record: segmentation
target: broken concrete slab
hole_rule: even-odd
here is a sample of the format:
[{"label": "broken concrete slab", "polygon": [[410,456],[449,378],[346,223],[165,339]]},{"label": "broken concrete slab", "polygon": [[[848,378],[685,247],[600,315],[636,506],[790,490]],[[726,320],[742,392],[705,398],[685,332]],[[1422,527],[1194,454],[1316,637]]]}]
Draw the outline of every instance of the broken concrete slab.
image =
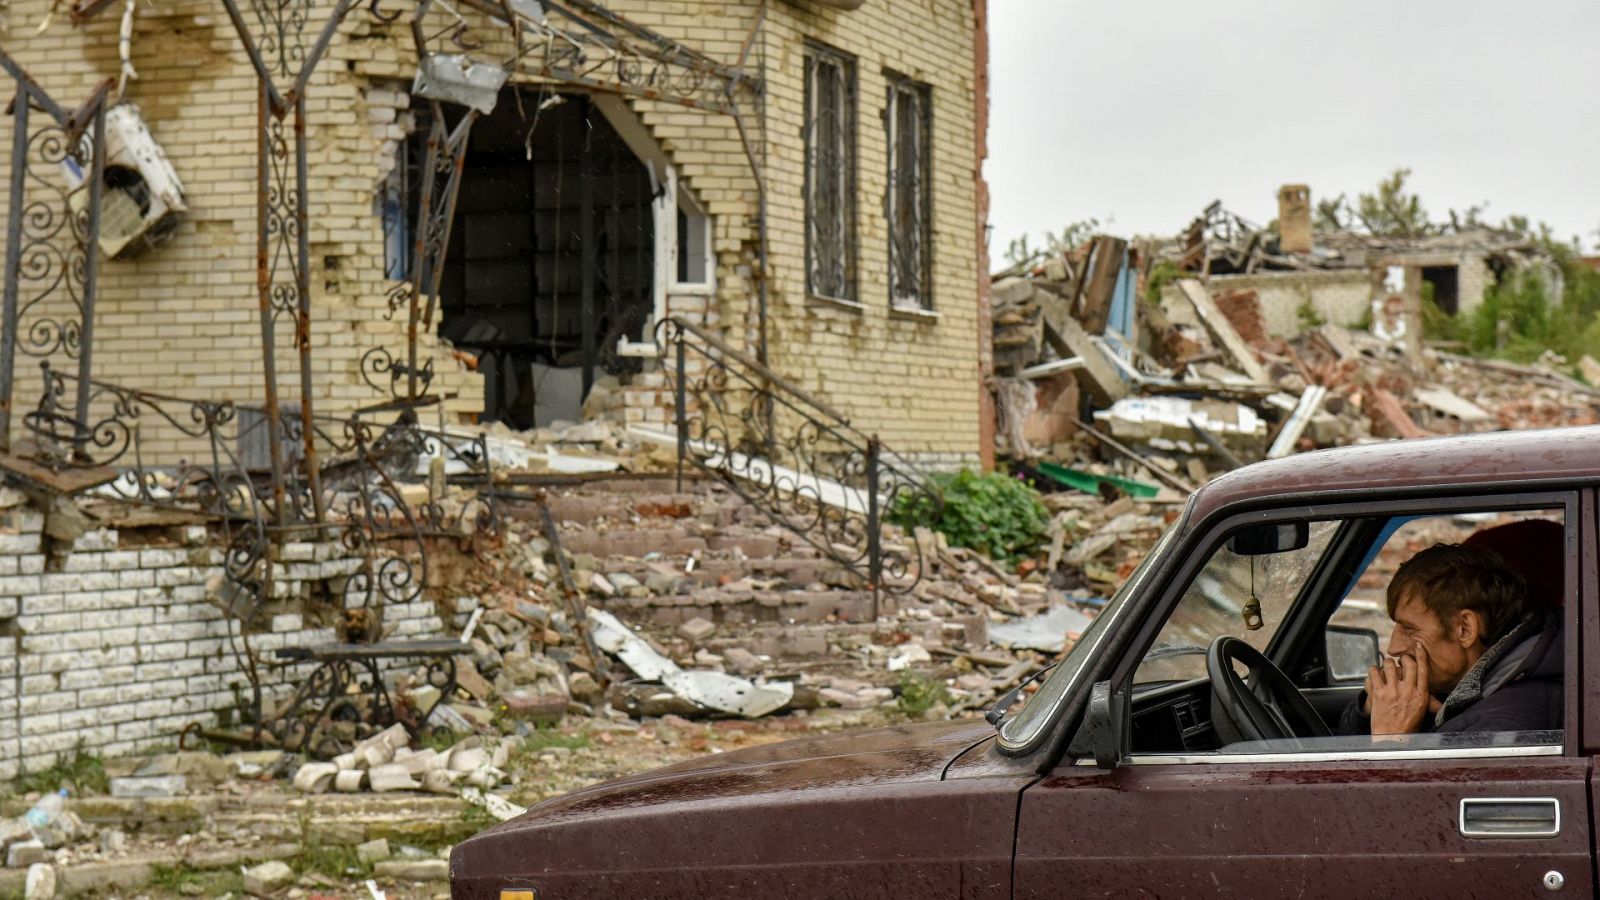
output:
[{"label": "broken concrete slab", "polygon": [[244,870],[243,875],[245,893],[258,897],[270,897],[294,881],[295,873],[285,862],[272,860]]},{"label": "broken concrete slab", "polygon": [[374,872],[378,877],[411,882],[428,882],[447,881],[449,877],[448,861],[441,859],[429,859],[425,860],[391,860],[379,862],[374,866]]},{"label": "broken concrete slab", "polygon": [[185,775],[168,775],[130,776],[110,779],[110,792],[112,797],[125,798],[171,797],[181,795],[187,791],[188,782]]},{"label": "broken concrete slab", "polygon": [[386,838],[380,838],[357,845],[355,851],[358,859],[367,866],[389,859],[391,855],[389,843]]}]

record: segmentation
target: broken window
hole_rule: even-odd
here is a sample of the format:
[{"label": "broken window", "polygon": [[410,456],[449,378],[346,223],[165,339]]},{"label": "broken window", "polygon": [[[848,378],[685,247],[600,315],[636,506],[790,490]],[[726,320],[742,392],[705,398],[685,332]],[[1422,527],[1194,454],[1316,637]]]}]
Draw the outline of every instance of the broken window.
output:
[{"label": "broken window", "polygon": [[854,60],[833,49],[808,43],[805,60],[806,74],[805,172],[807,287],[809,295],[853,302],[856,298],[855,186],[856,174],[855,108],[856,76]]},{"label": "broken window", "polygon": [[931,309],[931,205],[930,174],[931,90],[929,86],[891,73],[889,77],[888,101],[885,115],[887,130],[888,166],[887,218],[889,227],[889,294],[892,306],[915,309]]}]

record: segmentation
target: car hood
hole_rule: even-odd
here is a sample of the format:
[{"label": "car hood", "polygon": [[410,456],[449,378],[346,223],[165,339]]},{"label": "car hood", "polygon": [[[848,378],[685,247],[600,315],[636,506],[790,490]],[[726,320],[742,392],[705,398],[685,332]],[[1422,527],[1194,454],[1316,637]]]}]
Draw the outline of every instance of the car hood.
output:
[{"label": "car hood", "polygon": [[632,867],[653,868],[675,864],[671,854],[687,833],[695,833],[697,847],[704,853],[715,843],[721,853],[737,855],[754,822],[771,822],[773,814],[788,810],[796,823],[810,812],[822,813],[867,793],[898,793],[940,779],[947,765],[966,749],[994,732],[982,722],[929,723],[805,738],[699,758],[566,794],[539,804],[521,816],[491,828],[457,846],[451,858],[452,878],[468,875],[467,881],[513,875],[536,876],[576,870],[593,872]]},{"label": "car hood", "polygon": [[747,795],[938,779],[947,765],[967,747],[993,733],[992,727],[980,721],[918,724],[810,737],[704,756],[569,793],[532,807],[528,813],[498,828],[513,831],[520,825],[540,825],[559,820],[609,815],[655,804],[733,798]]}]

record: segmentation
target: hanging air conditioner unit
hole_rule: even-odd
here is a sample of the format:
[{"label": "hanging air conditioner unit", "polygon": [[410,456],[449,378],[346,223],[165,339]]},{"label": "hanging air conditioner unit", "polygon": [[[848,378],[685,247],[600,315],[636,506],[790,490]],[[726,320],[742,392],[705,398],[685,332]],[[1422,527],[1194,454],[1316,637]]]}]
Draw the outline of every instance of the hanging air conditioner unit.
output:
[{"label": "hanging air conditioner unit", "polygon": [[[148,131],[135,104],[125,102],[107,110],[105,121],[105,163],[98,238],[102,252],[112,258],[129,258],[161,242],[175,230],[187,208],[183,201],[183,186],[165,153]],[[85,213],[89,200],[86,172],[78,161],[69,155],[62,164],[72,193],[69,201],[74,213]],[[92,135],[84,135],[85,148],[89,147]]]}]

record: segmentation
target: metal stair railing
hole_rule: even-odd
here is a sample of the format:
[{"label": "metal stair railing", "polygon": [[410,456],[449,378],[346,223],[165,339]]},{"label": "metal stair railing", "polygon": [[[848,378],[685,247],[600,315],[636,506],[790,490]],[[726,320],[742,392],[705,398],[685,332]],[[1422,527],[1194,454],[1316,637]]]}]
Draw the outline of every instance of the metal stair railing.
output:
[{"label": "metal stair railing", "polygon": [[909,461],[851,423],[846,416],[702,328],[674,317],[659,322],[654,335],[673,394],[678,477],[690,464],[719,480],[737,495],[853,575],[873,591],[873,618],[879,614],[882,593],[906,594],[920,581],[927,563],[921,541],[885,542],[885,516],[898,509],[938,510],[942,502],[937,490]]}]

